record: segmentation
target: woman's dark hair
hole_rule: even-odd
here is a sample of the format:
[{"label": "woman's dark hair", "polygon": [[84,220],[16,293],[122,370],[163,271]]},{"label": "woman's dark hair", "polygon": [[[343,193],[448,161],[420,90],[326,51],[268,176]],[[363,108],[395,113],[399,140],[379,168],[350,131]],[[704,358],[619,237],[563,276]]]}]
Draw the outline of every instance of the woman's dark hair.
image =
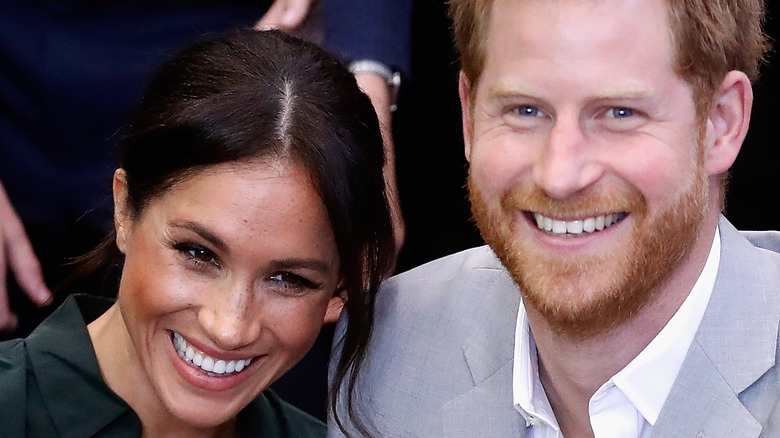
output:
[{"label": "woman's dark hair", "polygon": [[[362,433],[366,428],[354,410],[353,395],[359,367],[363,360],[372,325],[375,296],[381,280],[391,268],[394,256],[392,231],[382,172],[384,160],[382,139],[376,115],[370,101],[359,89],[354,78],[342,64],[315,45],[276,31],[241,30],[209,37],[189,47],[161,68],[151,81],[120,145],[120,165],[126,172],[129,212],[138,217],[151,201],[166,193],[171,187],[206,168],[223,163],[281,159],[290,159],[307,170],[325,205],[340,256],[341,280],[348,317],[341,358],[337,364],[330,406],[339,428],[345,429],[335,409],[337,391],[346,386],[347,413]],[[77,262],[77,276],[92,275],[107,268],[120,270],[124,260],[112,234],[97,248]]]}]

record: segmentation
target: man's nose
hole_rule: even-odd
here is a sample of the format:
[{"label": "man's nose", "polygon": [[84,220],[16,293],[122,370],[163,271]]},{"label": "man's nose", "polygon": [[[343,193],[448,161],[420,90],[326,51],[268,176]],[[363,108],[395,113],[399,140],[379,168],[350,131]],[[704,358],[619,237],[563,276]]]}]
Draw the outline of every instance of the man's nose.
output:
[{"label": "man's nose", "polygon": [[223,288],[215,289],[205,295],[198,314],[198,319],[205,333],[216,346],[225,350],[235,350],[252,343],[259,336],[262,324],[262,317],[252,285],[237,281],[227,283]]},{"label": "man's nose", "polygon": [[598,162],[593,142],[575,117],[561,117],[555,121],[549,132],[535,163],[533,171],[533,176],[536,184],[550,196],[559,199],[564,199],[576,194],[598,180],[603,172],[603,168]]}]

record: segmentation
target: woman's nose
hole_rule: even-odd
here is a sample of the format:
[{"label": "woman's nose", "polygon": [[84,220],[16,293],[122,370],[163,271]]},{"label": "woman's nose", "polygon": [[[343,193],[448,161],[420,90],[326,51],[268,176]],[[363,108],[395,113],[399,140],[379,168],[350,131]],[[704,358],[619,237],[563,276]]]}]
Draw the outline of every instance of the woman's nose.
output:
[{"label": "woman's nose", "polygon": [[235,350],[251,343],[260,335],[262,314],[256,307],[256,299],[251,286],[232,284],[220,290],[215,290],[206,297],[199,310],[198,319],[206,335],[220,348],[227,350]]}]

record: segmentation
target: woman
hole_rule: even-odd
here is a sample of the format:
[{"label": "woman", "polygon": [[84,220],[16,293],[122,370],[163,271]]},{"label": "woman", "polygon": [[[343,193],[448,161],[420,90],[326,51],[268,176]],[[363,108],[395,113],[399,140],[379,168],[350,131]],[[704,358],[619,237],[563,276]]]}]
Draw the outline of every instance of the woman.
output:
[{"label": "woman", "polygon": [[323,323],[335,321],[343,304],[350,317],[337,377],[359,365],[371,326],[374,292],[393,261],[393,241],[382,175],[382,140],[373,108],[344,67],[316,47],[280,33],[245,30],[208,39],[189,48],[162,68],[151,82],[120,149],[121,168],[114,175],[115,234],[81,261],[80,275],[93,275],[112,265],[121,272],[116,302],[85,296],[71,298],[26,339],[0,343],[0,421],[7,436],[322,436],[325,426],[276,398],[266,387],[295,364],[311,346]]}]

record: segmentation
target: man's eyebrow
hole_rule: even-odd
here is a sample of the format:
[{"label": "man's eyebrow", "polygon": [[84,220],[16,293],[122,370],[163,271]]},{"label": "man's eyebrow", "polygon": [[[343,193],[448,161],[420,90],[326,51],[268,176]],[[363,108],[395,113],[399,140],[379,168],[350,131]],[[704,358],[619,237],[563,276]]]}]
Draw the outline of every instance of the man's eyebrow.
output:
[{"label": "man's eyebrow", "polygon": [[596,93],[592,97],[593,100],[607,100],[630,99],[639,99],[648,97],[651,93],[650,90],[645,87],[639,86],[627,86],[623,87],[618,87],[602,90]]},{"label": "man's eyebrow", "polygon": [[488,93],[487,94],[489,98],[504,98],[516,96],[528,96],[532,95],[532,88],[518,85],[516,84],[498,83],[488,89]]},{"label": "man's eyebrow", "polygon": [[192,231],[216,247],[218,250],[227,252],[229,249],[227,243],[213,232],[201,224],[193,221],[185,220],[171,222],[171,227],[176,228],[181,228]]},{"label": "man's eyebrow", "polygon": [[[611,87],[606,87],[593,93],[590,97],[591,100],[639,99],[647,97],[651,95],[651,90],[646,86],[639,84],[628,83]],[[494,99],[498,99],[522,96],[534,98],[534,88],[520,84],[515,84],[499,83],[488,89],[488,97]]]}]

